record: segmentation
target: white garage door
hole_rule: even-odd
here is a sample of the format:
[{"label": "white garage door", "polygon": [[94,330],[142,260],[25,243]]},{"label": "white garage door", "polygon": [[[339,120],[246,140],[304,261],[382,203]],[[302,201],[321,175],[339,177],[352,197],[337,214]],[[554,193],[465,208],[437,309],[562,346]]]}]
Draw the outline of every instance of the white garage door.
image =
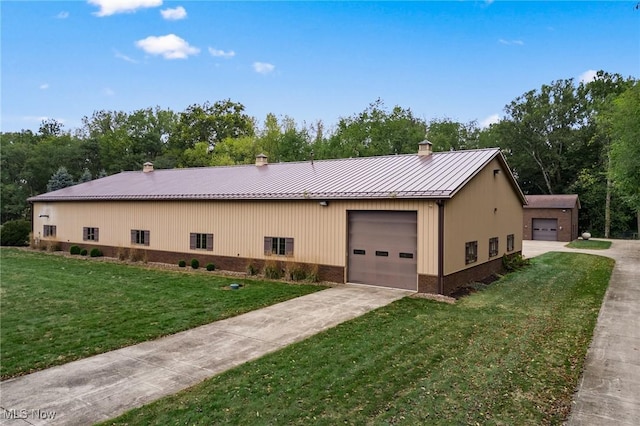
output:
[{"label": "white garage door", "polygon": [[348,278],[348,282],[390,287],[413,290],[417,290],[417,211],[350,211],[348,215],[349,228]]},{"label": "white garage door", "polygon": [[557,241],[557,219],[533,219],[533,231],[532,236],[533,240]]}]

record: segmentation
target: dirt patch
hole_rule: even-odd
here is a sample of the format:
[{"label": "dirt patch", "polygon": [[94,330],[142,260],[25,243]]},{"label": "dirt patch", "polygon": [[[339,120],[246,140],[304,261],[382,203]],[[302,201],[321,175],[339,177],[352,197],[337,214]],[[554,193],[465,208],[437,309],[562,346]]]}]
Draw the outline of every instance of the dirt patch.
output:
[{"label": "dirt patch", "polygon": [[493,274],[481,280],[459,287],[453,292],[449,295],[453,298],[458,299],[483,290],[491,284],[501,278],[501,275]]}]

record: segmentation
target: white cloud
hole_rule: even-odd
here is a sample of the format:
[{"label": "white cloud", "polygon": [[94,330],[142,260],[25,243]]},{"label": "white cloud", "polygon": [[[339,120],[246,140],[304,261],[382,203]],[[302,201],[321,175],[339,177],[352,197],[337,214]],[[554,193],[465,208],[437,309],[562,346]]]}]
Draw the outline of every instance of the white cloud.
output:
[{"label": "white cloud", "polygon": [[39,87],[41,90],[45,90],[49,88],[49,84],[48,83],[44,83],[39,86]]},{"label": "white cloud", "polygon": [[150,36],[144,39],[137,41],[136,44],[139,48],[152,55],[161,55],[166,59],[186,59],[188,56],[198,54],[200,49],[189,45],[189,43],[174,34],[171,34],[163,36]]},{"label": "white cloud", "polygon": [[508,45],[524,45],[524,42],[521,40],[512,40],[500,39],[497,41],[501,44]]},{"label": "white cloud", "polygon": [[88,3],[100,7],[99,11],[93,14],[97,16],[102,17],[120,13],[130,13],[134,12],[138,9],[144,8],[157,7],[162,5],[162,0],[88,0]]},{"label": "white cloud", "polygon": [[597,71],[595,70],[588,70],[584,72],[579,76],[579,81],[583,83],[588,83],[594,81],[597,77]]},{"label": "white cloud", "polygon": [[57,19],[65,19],[69,17],[69,12],[65,11],[59,12],[56,16]]},{"label": "white cloud", "polygon": [[210,47],[209,46],[208,50],[211,55],[215,57],[217,57],[230,58],[235,56],[235,52],[232,50],[228,51],[220,50]]},{"label": "white cloud", "polygon": [[115,91],[110,88],[107,87],[102,90],[103,95],[108,96],[110,97],[115,95]]},{"label": "white cloud", "polygon": [[115,57],[131,63],[137,63],[139,62],[135,60],[128,56],[123,54],[116,50],[114,53]]},{"label": "white cloud", "polygon": [[180,20],[186,18],[187,14],[187,13],[183,6],[179,6],[173,9],[165,9],[160,12],[162,16],[165,20]]},{"label": "white cloud", "polygon": [[275,67],[273,64],[262,62],[254,62],[253,65],[255,72],[262,74],[268,74],[274,71]]},{"label": "white cloud", "polygon": [[491,124],[495,124],[499,122],[500,120],[500,115],[498,114],[492,114],[481,121],[480,124],[481,128],[486,128],[490,126]]}]

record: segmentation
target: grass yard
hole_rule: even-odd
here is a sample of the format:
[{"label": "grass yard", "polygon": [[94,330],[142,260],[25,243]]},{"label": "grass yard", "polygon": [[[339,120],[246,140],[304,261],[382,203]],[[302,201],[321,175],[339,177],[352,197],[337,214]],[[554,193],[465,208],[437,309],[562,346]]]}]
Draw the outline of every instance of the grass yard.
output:
[{"label": "grass yard", "polygon": [[106,423],[122,425],[235,424],[444,424],[487,424],[520,425],[559,424],[566,418],[613,266],[613,259],[570,253],[550,253],[533,259],[531,268],[510,275],[453,305],[422,299],[406,298],[255,361],[231,370],[180,393],[132,411]]},{"label": "grass yard", "polygon": [[611,248],[611,241],[587,240],[578,239],[573,241],[566,245],[566,247],[577,249],[584,249],[603,250]]},{"label": "grass yard", "polygon": [[[181,271],[169,271],[99,261],[83,258],[69,258],[50,254],[3,248],[0,251],[2,269],[0,327],[0,370],[2,379],[30,372],[170,334],[243,313],[323,289],[313,285],[291,285],[284,283],[224,278],[204,273],[193,274]],[[243,283],[244,287],[236,292],[227,289],[231,282]]]}]

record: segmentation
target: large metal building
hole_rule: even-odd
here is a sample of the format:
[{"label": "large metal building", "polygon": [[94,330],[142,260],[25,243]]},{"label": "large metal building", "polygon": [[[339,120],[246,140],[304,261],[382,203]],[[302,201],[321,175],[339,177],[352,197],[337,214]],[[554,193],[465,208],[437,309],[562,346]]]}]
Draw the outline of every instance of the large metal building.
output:
[{"label": "large metal building", "polygon": [[174,263],[181,259],[198,258],[201,262],[214,262],[220,269],[244,271],[250,262],[261,268],[268,259],[317,267],[320,279],[336,282],[351,282],[434,293],[449,294],[462,284],[485,277],[502,269],[502,256],[521,252],[524,197],[499,150],[492,149],[431,153],[431,144],[424,141],[417,154],[269,164],[266,157],[258,156],[255,165],[159,170],[146,163],[143,171],[121,173],[37,196],[32,198],[33,234],[37,238],[59,242],[65,250],[75,243],[87,248],[98,247],[107,255],[114,256],[120,249],[142,249],[147,260]]}]

